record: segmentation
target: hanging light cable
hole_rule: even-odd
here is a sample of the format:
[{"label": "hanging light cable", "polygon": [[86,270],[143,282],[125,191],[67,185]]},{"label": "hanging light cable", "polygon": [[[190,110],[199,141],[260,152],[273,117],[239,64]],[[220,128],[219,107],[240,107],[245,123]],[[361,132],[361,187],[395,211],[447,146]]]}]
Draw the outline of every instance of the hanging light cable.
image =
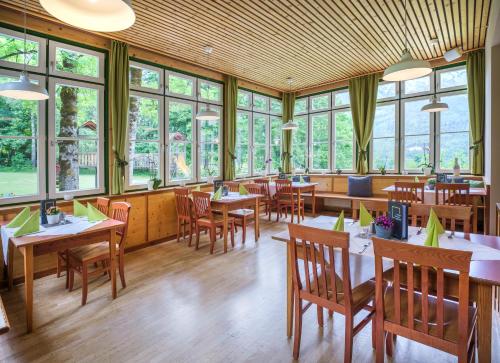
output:
[{"label": "hanging light cable", "polygon": [[[196,119],[199,120],[217,120],[219,119],[219,115],[216,111],[212,110],[210,110],[210,104],[207,104],[207,109],[205,110],[200,110],[196,115]],[[208,46],[205,46],[203,50],[204,52],[207,56],[207,66],[210,66],[210,56],[213,51],[213,48],[207,45]]]},{"label": "hanging light cable", "polygon": [[0,84],[0,96],[3,96],[15,99],[24,100],[45,100],[49,98],[47,90],[40,84],[32,83],[29,78],[27,70],[26,58],[27,30],[26,31],[27,23],[26,14],[27,4],[26,6],[26,0],[24,2],[24,31],[23,70],[21,73],[18,81],[8,82]]},{"label": "hanging light cable", "polygon": [[390,66],[384,71],[383,80],[388,81],[402,81],[414,79],[422,77],[431,73],[432,69],[428,61],[415,59],[412,57],[408,48],[407,29],[407,11],[406,0],[405,0],[404,5],[404,48],[399,62]]},{"label": "hanging light cable", "polygon": [[[293,130],[298,128],[298,124],[293,121],[293,115],[289,115],[290,118],[289,119],[286,123],[282,125],[282,130]],[[288,77],[287,80],[289,87],[289,93],[291,93],[291,89],[293,80],[291,77]],[[293,109],[292,112],[293,114]]]}]

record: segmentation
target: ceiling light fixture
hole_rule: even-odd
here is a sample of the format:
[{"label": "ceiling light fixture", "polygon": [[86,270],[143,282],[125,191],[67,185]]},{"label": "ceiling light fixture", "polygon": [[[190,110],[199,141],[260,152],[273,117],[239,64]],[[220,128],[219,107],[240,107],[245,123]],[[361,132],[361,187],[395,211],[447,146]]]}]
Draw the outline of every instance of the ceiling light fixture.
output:
[{"label": "ceiling light fixture", "polygon": [[23,70],[21,73],[18,81],[4,83],[0,85],[0,96],[3,96],[15,99],[24,100],[45,100],[49,98],[47,90],[40,84],[32,83],[29,78],[27,70],[26,53],[27,34],[26,33],[26,0],[24,2],[24,28],[23,63]]},{"label": "ceiling light fixture", "polygon": [[[293,121],[292,115],[290,115],[290,119],[286,123],[282,125],[282,130],[293,130],[298,128],[298,124]],[[287,77],[287,82],[289,86],[289,93],[291,93],[291,89],[293,80],[291,77]]]},{"label": "ceiling light fixture", "polygon": [[[196,115],[196,119],[199,120],[205,120],[209,121],[218,120],[219,116],[218,112],[214,111],[215,110],[210,110],[210,106],[211,105],[207,104],[207,109],[205,110],[200,110]],[[207,45],[203,48],[203,52],[207,55],[207,65],[209,68],[210,64],[210,56],[213,51],[213,48]]]},{"label": "ceiling light fixture", "polygon": [[130,27],[134,24],[136,17],[131,5],[131,0],[40,0],[41,4],[46,11],[61,21],[79,28],[93,31],[106,32],[114,32],[124,30]]},{"label": "ceiling light fixture", "polygon": [[383,80],[388,81],[402,81],[414,79],[422,77],[431,73],[432,69],[429,62],[427,61],[415,59],[412,57],[408,48],[407,29],[407,15],[406,0],[405,0],[404,7],[405,14],[404,21],[405,30],[404,35],[405,42],[403,51],[399,62],[390,66],[384,71]]},{"label": "ceiling light fixture", "polygon": [[436,97],[432,96],[431,102],[429,104],[425,105],[421,108],[421,111],[428,112],[439,112],[448,110],[448,104],[443,102],[438,102]]}]

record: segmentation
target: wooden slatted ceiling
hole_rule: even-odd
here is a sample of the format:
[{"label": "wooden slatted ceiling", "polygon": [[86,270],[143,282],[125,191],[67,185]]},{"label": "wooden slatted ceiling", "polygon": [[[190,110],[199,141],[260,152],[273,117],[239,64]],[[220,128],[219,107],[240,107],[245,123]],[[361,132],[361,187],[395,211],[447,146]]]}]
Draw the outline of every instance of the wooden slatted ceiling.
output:
[{"label": "wooden slatted ceiling", "polygon": [[[165,0],[134,0],[133,5],[137,18],[135,25],[128,30],[105,35],[141,47],[249,80],[280,90],[287,90],[286,77],[294,77],[293,89],[297,90],[382,70],[398,60],[404,45],[404,3],[400,0]],[[414,56],[423,59],[433,59],[441,57],[446,50],[460,46],[466,51],[484,46],[491,0],[408,0],[408,42]],[[53,20],[44,10],[37,0],[28,0],[28,13]],[[4,5],[19,9],[23,6],[23,0],[3,0]],[[209,61],[202,51],[205,45],[213,46],[214,51]],[[430,38],[438,38],[438,45],[430,45]]]}]

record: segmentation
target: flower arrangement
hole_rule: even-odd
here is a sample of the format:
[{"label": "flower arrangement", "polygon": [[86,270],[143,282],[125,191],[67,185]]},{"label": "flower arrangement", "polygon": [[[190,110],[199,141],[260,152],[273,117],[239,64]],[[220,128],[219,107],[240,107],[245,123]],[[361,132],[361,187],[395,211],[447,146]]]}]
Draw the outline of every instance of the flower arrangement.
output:
[{"label": "flower arrangement", "polygon": [[384,229],[389,230],[393,228],[395,224],[395,221],[391,218],[385,215],[381,215],[375,219],[375,225],[383,228]]},{"label": "flower arrangement", "polygon": [[53,206],[49,208],[46,211],[46,215],[58,215],[60,213],[60,209],[56,208],[58,207]]}]

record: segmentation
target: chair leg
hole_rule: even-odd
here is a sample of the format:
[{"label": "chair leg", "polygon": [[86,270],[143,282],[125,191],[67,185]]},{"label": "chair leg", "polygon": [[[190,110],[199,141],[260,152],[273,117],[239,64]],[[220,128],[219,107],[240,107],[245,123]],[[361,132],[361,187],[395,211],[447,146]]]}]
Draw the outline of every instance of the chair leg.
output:
[{"label": "chair leg", "polygon": [[372,320],[372,348],[375,349],[376,349],[376,322],[375,315],[373,315]]},{"label": "chair leg", "polygon": [[70,270],[69,276],[68,289],[70,293],[73,289],[74,283],[74,271],[72,270]]},{"label": "chair leg", "polygon": [[333,318],[334,313],[333,310],[329,310],[328,312],[329,318]]},{"label": "chair leg", "polygon": [[375,326],[376,334],[376,363],[384,363],[384,358],[385,354],[384,343],[385,333],[383,327],[383,325],[376,322]]},{"label": "chair leg", "polygon": [[216,238],[216,234],[215,227],[211,227],[210,230],[210,254],[213,254]]},{"label": "chair leg", "polygon": [[60,277],[60,273],[62,268],[62,259],[60,255],[60,252],[58,252],[57,255],[57,266],[56,275],[58,279]]},{"label": "chair leg", "polygon": [[177,243],[181,242],[180,241],[180,228],[181,228],[180,224],[180,220],[181,219],[177,218]]},{"label": "chair leg", "polygon": [[319,306],[317,306],[317,315],[318,325],[321,327],[323,327],[323,321],[324,323],[323,314],[323,308]]},{"label": "chair leg", "polygon": [[388,356],[391,357],[393,356],[393,345],[394,347],[393,340],[393,334],[391,333],[387,333],[386,340],[386,351]]},{"label": "chair leg", "polygon": [[[235,225],[234,222],[231,226],[231,244],[233,248],[235,245],[234,233],[235,231]],[[243,233],[245,233],[245,230],[243,230]]]},{"label": "chair leg", "polygon": [[244,244],[246,240],[246,224],[247,222],[246,217],[243,217],[242,224],[242,244]]},{"label": "chair leg", "polygon": [[196,224],[195,227],[196,238],[195,245],[195,250],[198,250],[199,248],[200,231],[198,224]]},{"label": "chair leg", "polygon": [[266,205],[266,213],[268,213],[268,221],[271,221],[271,206],[268,202]]},{"label": "chair leg", "polygon": [[85,305],[87,300],[88,286],[88,268],[86,264],[84,262],[82,265],[82,305]]},{"label": "chair leg", "polygon": [[352,318],[353,317],[348,314],[346,314],[345,319],[345,346],[344,359],[344,363],[351,363],[352,359],[352,355],[353,335],[353,323]]},{"label": "chair leg", "polygon": [[124,249],[122,248],[120,248],[119,257],[119,271],[122,287],[123,288],[127,287],[126,286],[125,276],[124,271]]},{"label": "chair leg", "polygon": [[300,299],[296,296],[295,301],[294,307],[295,309],[295,316],[294,320],[295,328],[294,335],[293,358],[297,360],[299,356],[300,350],[301,337],[302,325],[302,300]]},{"label": "chair leg", "polygon": [[192,243],[192,232],[193,234],[192,227],[192,222],[190,219],[189,224],[189,238],[188,247],[191,247]]},{"label": "chair leg", "polygon": [[280,221],[279,220],[280,214],[281,212],[280,205],[278,202],[276,212],[276,222]]}]

